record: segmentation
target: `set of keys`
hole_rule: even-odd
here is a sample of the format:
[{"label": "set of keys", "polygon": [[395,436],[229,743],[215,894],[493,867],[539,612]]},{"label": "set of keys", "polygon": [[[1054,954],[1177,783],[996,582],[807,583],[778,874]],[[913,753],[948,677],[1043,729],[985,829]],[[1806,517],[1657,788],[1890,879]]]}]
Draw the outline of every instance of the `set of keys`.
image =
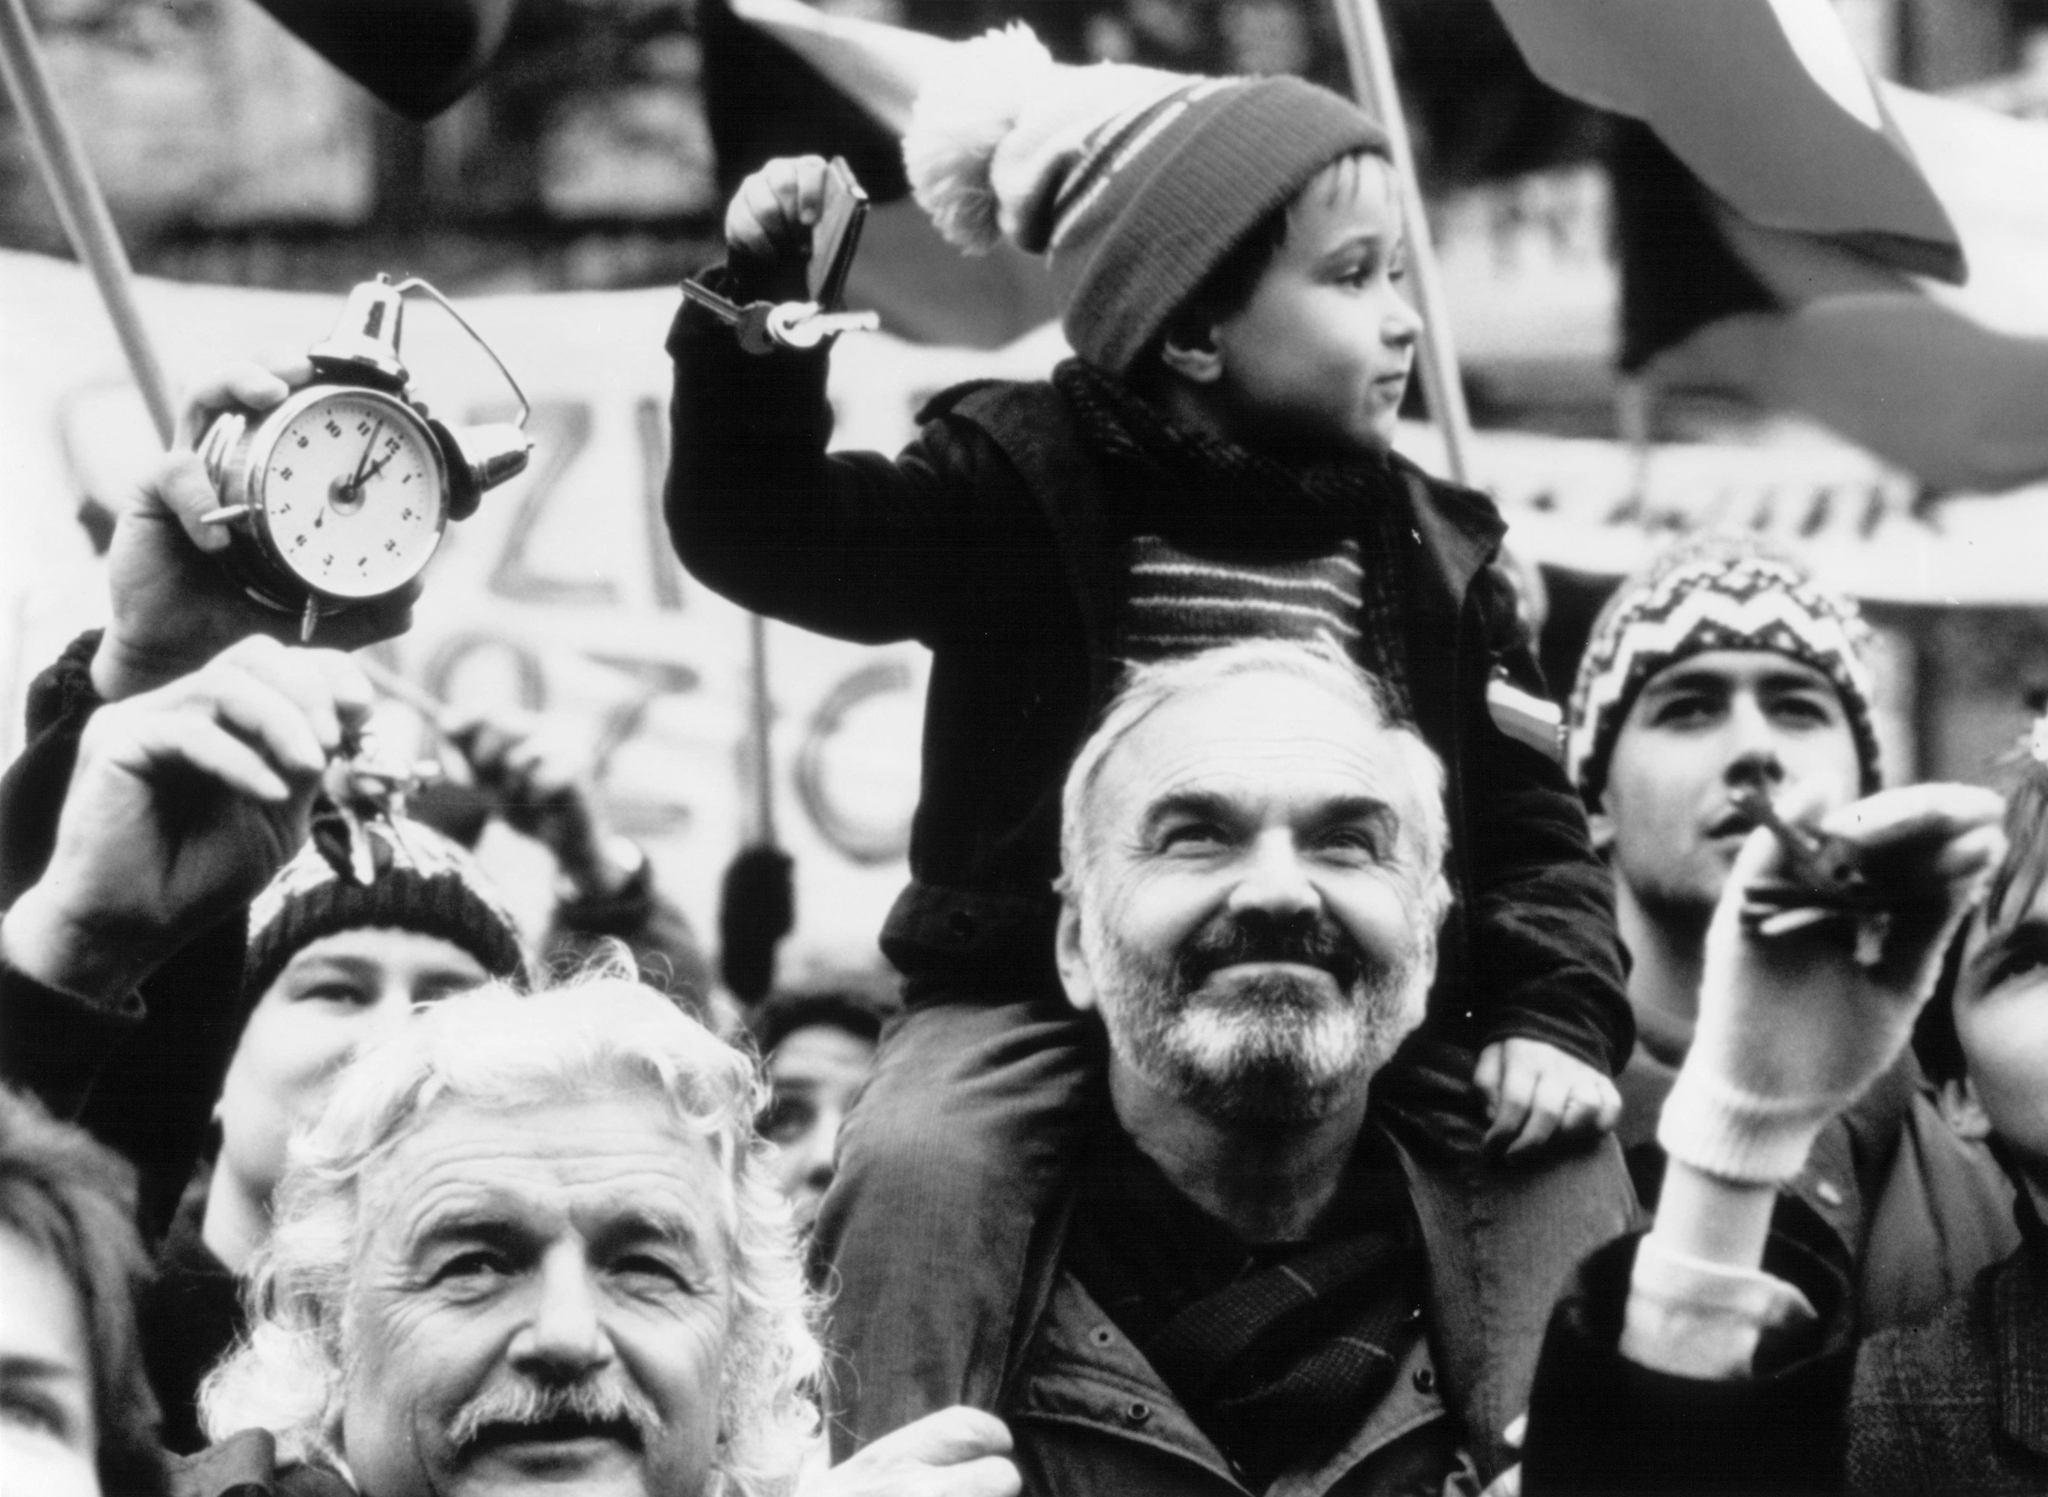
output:
[{"label": "set of keys", "polygon": [[1856,958],[1860,965],[1871,966],[1879,959],[1888,929],[1891,897],[1882,893],[1860,869],[1858,847],[1846,839],[1784,821],[1761,784],[1752,782],[1737,789],[1730,799],[1736,810],[1770,830],[1779,842],[1789,877],[1758,881],[1747,888],[1740,918],[1746,931],[1765,938],[1784,935],[1827,921],[1851,921],[1856,935]]},{"label": "set of keys", "polygon": [[773,303],[762,301],[740,304],[688,278],[682,282],[683,296],[734,328],[741,348],[750,354],[765,355],[781,348],[807,350],[842,332],[880,330],[880,318],[875,312],[828,311],[816,302]]}]

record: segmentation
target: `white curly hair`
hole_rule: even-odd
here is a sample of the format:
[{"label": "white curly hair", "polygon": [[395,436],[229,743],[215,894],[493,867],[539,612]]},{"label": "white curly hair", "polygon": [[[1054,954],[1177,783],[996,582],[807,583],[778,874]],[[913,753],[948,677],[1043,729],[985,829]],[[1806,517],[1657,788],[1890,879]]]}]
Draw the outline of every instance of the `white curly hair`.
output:
[{"label": "white curly hair", "polygon": [[765,1164],[766,1145],[753,1130],[766,1093],[755,1065],[649,987],[603,972],[528,996],[499,983],[442,1000],[362,1055],[342,1074],[322,1115],[293,1140],[270,1239],[254,1258],[246,1287],[251,1331],[200,1390],[202,1419],[212,1440],[252,1427],[273,1432],[280,1461],[300,1460],[348,1474],[340,1442],[346,1382],[358,1335],[346,1308],[369,1229],[363,1210],[379,1165],[432,1115],[456,1105],[508,1110],[596,1096],[645,1095],[662,1099],[681,1128],[709,1144],[730,1187],[720,1213],[736,1292],[722,1374],[717,1489],[729,1497],[774,1497],[789,1490],[814,1443],[819,1420],[812,1393],[819,1371],[818,1306],[803,1280],[790,1213]]}]

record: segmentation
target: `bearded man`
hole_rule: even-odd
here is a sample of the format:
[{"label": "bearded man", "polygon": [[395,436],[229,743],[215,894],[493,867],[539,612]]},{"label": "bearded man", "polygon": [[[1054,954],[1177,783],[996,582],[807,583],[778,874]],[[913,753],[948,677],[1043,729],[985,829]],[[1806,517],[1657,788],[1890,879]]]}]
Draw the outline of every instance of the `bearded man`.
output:
[{"label": "bearded man", "polygon": [[[1487,1335],[1465,1277],[1442,1267],[1487,1256],[1452,1250],[1459,1214],[1434,1198],[1422,1110],[1402,1108],[1423,1070],[1415,1044],[1389,1064],[1422,1019],[1448,894],[1442,766],[1413,729],[1390,718],[1375,682],[1333,652],[1259,641],[1136,669],[1077,758],[1065,783],[1058,965],[1068,1000],[1101,1018],[1103,1097],[1072,1196],[1034,1256],[1002,1406],[1028,1490],[1043,1492],[1431,1491],[1473,1471],[1474,1431],[1454,1385],[1504,1343],[1527,1337],[1528,1317],[1508,1317]],[[1561,1279],[1533,1225],[1508,1221],[1489,1245],[1496,1258],[1511,1240],[1527,1283]]]}]

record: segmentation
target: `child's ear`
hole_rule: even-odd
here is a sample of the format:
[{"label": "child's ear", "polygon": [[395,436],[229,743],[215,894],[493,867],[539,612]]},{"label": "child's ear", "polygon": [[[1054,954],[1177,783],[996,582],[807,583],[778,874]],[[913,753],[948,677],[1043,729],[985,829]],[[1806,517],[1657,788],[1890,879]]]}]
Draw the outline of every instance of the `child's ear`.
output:
[{"label": "child's ear", "polygon": [[1212,384],[1222,377],[1223,359],[1213,326],[1205,323],[1188,322],[1169,328],[1158,357],[1169,371],[1195,384]]}]

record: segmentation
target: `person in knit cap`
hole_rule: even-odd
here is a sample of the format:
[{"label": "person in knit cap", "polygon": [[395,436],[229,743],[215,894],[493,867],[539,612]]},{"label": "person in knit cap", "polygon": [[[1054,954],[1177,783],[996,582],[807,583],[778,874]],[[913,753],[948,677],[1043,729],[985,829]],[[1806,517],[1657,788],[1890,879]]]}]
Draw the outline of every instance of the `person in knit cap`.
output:
[{"label": "person in knit cap", "polygon": [[[1657,1201],[1666,1160],[1658,1135],[1665,1104],[1692,1045],[1711,921],[1755,818],[1740,802],[1749,787],[1762,787],[1783,819],[1804,825],[1836,816],[1883,784],[1872,714],[1867,628],[1853,602],[1821,586],[1797,563],[1750,538],[1709,535],[1676,545],[1615,591],[1593,628],[1571,700],[1566,758],[1612,868],[1640,1044],[1619,1079],[1625,1107],[1618,1131],[1640,1196]],[[1909,1051],[1821,1136],[1788,1185],[1834,1231],[1858,1271],[1863,1311],[1874,1324],[1908,1320],[1935,1309],[1950,1289],[2009,1247],[2010,1193],[1988,1152],[1955,1136]],[[1960,1230],[1966,1219],[1995,1224],[1982,1238]]]},{"label": "person in knit cap", "polygon": [[221,1143],[204,1188],[188,1192],[159,1254],[160,1280],[144,1304],[145,1346],[165,1421],[166,1447],[183,1454],[203,1446],[195,1402],[200,1380],[245,1328],[240,1276],[270,1231],[271,1207],[294,1128],[319,1114],[336,1075],[361,1047],[434,1000],[499,979],[525,980],[526,959],[518,924],[470,853],[424,824],[399,816],[360,823],[369,882],[342,871],[352,852],[330,836],[338,824],[330,812],[315,814],[313,837],[251,902],[241,991],[245,1015],[215,1113]]},{"label": "person in knit cap", "polygon": [[[848,1125],[817,1243],[842,1292],[834,1323],[853,1367],[838,1382],[841,1449],[958,1400],[991,1407],[1007,1365],[1026,1242],[1062,1190],[1076,1118],[1096,1073],[1053,966],[1061,777],[1091,723],[1129,668],[1257,638],[1331,643],[1369,671],[1447,765],[1453,907],[1428,1022],[1412,1053],[1432,1059],[1388,1072],[1432,1110],[1473,1220],[1472,1313],[1526,1286],[1480,1242],[1488,1191],[1547,1178],[1557,1193],[1558,1241],[1599,1238],[1629,1207],[1612,1146],[1571,1154],[1612,1124],[1619,1103],[1610,1078],[1632,1044],[1608,888],[1553,747],[1505,731],[1490,706],[1507,685],[1542,690],[1496,558],[1504,525],[1487,498],[1436,480],[1390,452],[1420,327],[1400,288],[1406,248],[1384,132],[1342,97],[1293,78],[1200,78],[1117,65],[1060,67],[1026,31],[1014,28],[964,45],[927,83],[904,143],[911,184],[940,229],[971,250],[1004,238],[1047,259],[1074,355],[1045,382],[965,385],[930,402],[919,438],[901,456],[827,452],[826,350],[751,358],[715,318],[685,305],[668,342],[678,367],[666,509],[679,556],[699,579],[751,610],[859,642],[918,639],[934,651],[909,884],[885,922],[881,945],[905,976],[907,1006]],[[801,299],[809,230],[822,204],[825,162],[774,161],[744,182],[727,211],[728,262],[707,275],[731,297]],[[1517,1412],[1518,1390],[1458,1388],[1482,1441]]]},{"label": "person in knit cap", "polygon": [[[1957,784],[1918,784],[1862,797],[1818,822],[1852,847],[1882,914],[1773,924],[1744,917],[1751,898],[1796,873],[1771,833],[1756,828],[1744,836],[1707,932],[1696,1030],[1658,1128],[1671,1159],[1653,1227],[1601,1249],[1575,1278],[1546,1339],[1528,1424],[1522,1491],[1527,1493],[1820,1492],[1872,1494],[2036,1492],[2048,1478],[2040,1427],[2048,1402],[2036,1371],[2048,1318],[2039,1216],[2045,1061],[2041,972],[2034,958],[2042,920],[2040,806],[2013,816],[1991,789]],[[1847,1255],[1790,1182],[1841,1115],[1907,1053],[1916,1020],[1957,940],[1963,944],[1956,1013],[1969,1064],[2021,1181],[2025,1245],[1986,1271],[1964,1277],[1923,1322],[1876,1331],[1859,1313]]]}]

